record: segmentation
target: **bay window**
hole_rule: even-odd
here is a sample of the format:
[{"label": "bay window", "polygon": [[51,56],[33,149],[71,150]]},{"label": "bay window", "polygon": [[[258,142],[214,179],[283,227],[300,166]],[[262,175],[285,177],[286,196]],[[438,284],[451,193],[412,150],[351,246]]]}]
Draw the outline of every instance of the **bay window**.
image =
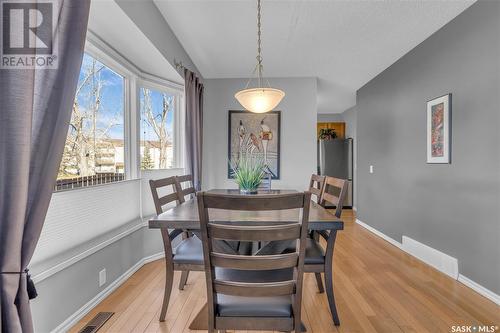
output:
[{"label": "bay window", "polygon": [[139,178],[141,170],[154,170],[175,168],[182,165],[182,119],[180,110],[182,106],[183,89],[181,85],[144,73],[112,50],[96,46],[88,42],[82,63],[63,155],[54,189],[56,191],[79,188]]}]

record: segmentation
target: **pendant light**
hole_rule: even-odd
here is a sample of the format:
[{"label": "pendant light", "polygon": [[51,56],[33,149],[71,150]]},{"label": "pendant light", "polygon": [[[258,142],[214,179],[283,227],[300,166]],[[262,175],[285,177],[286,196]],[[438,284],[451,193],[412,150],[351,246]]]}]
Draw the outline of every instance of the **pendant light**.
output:
[{"label": "pendant light", "polygon": [[282,90],[271,88],[268,80],[266,80],[268,86],[264,88],[262,82],[264,77],[262,76],[263,70],[261,51],[261,0],[257,0],[257,9],[258,13],[257,18],[258,38],[257,58],[257,64],[252,74],[253,75],[257,71],[258,83],[258,88],[248,88],[248,87],[253,78],[250,78],[244,90],[238,91],[235,95],[235,97],[242,106],[247,110],[256,113],[263,113],[268,112],[275,108],[281,101],[285,95],[285,94]]}]

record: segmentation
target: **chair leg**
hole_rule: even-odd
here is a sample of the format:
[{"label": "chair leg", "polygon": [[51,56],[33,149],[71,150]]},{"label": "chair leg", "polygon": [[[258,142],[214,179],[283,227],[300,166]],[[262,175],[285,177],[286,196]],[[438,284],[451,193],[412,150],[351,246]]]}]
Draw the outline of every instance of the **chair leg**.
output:
[{"label": "chair leg", "polygon": [[182,271],[181,274],[181,276],[179,284],[179,290],[184,290],[184,286],[186,285],[189,274],[189,271]]},{"label": "chair leg", "polygon": [[332,267],[325,267],[325,284],[328,301],[331,313],[335,326],[339,326],[341,324],[340,323],[336,307],[333,289],[333,280]]},{"label": "chair leg", "polygon": [[314,273],[316,278],[317,285],[318,287],[319,293],[324,293],[324,289],[322,280],[321,275],[321,273]]},{"label": "chair leg", "polygon": [[171,293],[173,282],[173,278],[174,274],[173,269],[169,269],[167,266],[164,294],[162,307],[160,316],[160,320],[161,322],[165,321],[165,319],[169,303],[169,300]]}]

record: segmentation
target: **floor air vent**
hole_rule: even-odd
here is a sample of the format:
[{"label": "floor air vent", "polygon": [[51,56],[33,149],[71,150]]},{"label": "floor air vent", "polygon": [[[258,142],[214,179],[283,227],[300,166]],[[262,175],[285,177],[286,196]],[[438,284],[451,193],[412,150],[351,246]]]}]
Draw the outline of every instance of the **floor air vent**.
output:
[{"label": "floor air vent", "polygon": [[99,312],[96,316],[87,323],[79,332],[80,333],[94,333],[98,331],[104,324],[107,320],[109,320],[114,313],[115,312]]}]

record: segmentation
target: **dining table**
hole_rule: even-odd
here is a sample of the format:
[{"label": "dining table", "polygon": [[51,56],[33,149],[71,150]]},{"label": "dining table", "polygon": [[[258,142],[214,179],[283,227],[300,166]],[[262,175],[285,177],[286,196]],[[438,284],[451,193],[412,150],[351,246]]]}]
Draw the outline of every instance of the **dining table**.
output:
[{"label": "dining table", "polygon": [[[265,211],[246,211],[213,209],[209,209],[210,221],[218,223],[238,223],[239,225],[246,224],[264,223],[268,225],[275,224],[296,223],[301,213],[301,209],[296,209]],[[201,239],[200,230],[200,224],[196,197],[194,197],[150,219],[149,224],[149,229],[181,229],[186,230],[196,235]],[[311,201],[309,212],[309,222],[308,227],[310,231],[328,232],[327,244],[333,247],[336,237],[336,232],[343,229],[343,221],[330,212],[315,201]],[[281,253],[290,245],[285,242],[268,242],[255,251],[254,255],[265,255]],[[189,328],[193,330],[207,330],[208,326],[208,309],[206,303],[190,324]],[[275,194],[298,193],[294,190],[284,190],[275,189],[260,191],[252,196]],[[206,192],[221,194],[239,194],[239,190],[231,189],[213,189]],[[235,250],[228,244],[221,243],[222,250],[230,252]],[[334,267],[327,267],[331,270]]]}]

